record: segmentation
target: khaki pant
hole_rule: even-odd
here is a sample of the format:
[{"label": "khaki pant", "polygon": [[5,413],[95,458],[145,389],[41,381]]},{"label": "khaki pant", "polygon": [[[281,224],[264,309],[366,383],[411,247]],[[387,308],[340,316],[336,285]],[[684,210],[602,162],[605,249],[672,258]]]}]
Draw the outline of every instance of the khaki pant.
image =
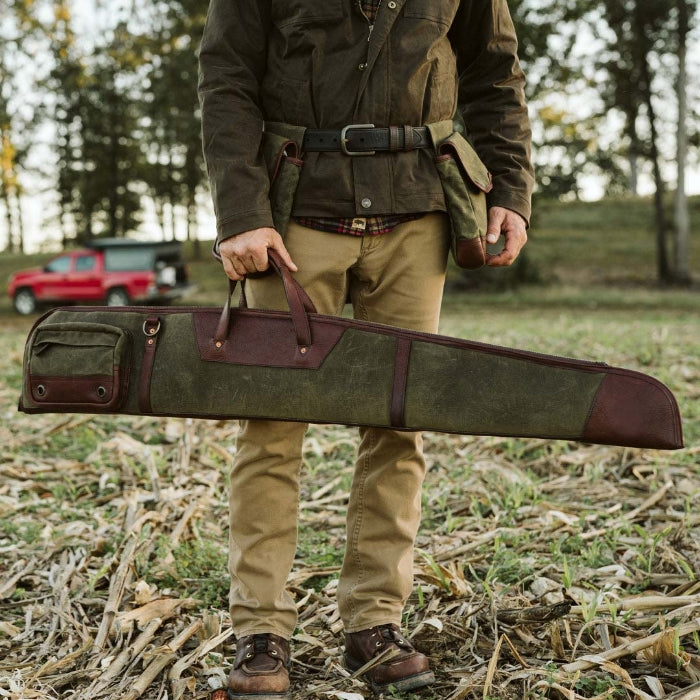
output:
[{"label": "khaki pant", "polygon": [[[237,636],[271,632],[290,639],[296,624],[296,607],[284,587],[296,553],[299,480],[305,424],[274,421],[242,421],[230,486],[230,605],[233,628]],[[448,248],[447,218],[438,212],[400,225],[386,235],[360,237],[316,231],[291,222],[284,241],[299,270],[295,275],[322,314],[340,314],[349,294],[356,318],[420,331],[437,332]],[[413,548],[421,514],[421,488],[425,472],[421,434],[360,427],[361,439],[348,507],[346,550],[337,593],[339,609],[346,631],[351,632],[386,623],[400,624],[403,607],[412,589]],[[246,295],[251,308],[287,309],[282,283],[275,275],[246,282]]]}]

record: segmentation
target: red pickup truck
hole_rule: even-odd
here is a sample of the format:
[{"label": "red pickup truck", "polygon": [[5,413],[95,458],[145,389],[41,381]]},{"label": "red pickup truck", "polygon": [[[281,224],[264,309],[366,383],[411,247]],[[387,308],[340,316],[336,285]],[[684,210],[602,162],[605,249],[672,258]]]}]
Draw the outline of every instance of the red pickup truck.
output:
[{"label": "red pickup truck", "polygon": [[39,305],[81,302],[102,302],[108,305],[119,306],[135,303],[163,303],[183,295],[191,289],[179,242],[140,242],[123,239],[98,239],[86,249],[71,251],[55,257],[42,268],[19,271],[11,276],[8,286],[8,293],[12,297],[15,310],[22,315],[34,313]]}]

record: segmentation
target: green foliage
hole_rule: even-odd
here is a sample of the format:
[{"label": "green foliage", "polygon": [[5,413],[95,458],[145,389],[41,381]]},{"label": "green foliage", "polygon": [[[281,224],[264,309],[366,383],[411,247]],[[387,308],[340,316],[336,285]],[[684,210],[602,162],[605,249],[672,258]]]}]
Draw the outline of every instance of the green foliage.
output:
[{"label": "green foliage", "polygon": [[[139,575],[146,580],[156,580],[162,589],[169,590],[181,597],[192,597],[201,602],[203,607],[221,609],[227,607],[229,580],[226,570],[227,548],[223,543],[207,540],[189,540],[173,547],[168,537],[160,536],[153,555],[149,561],[137,561]],[[173,563],[164,571],[159,565],[165,560]]]}]

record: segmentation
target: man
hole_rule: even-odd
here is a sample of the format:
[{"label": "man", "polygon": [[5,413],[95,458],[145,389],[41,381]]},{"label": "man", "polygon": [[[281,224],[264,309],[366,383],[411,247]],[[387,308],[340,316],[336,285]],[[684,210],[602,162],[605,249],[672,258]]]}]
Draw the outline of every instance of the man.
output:
[{"label": "man", "polygon": [[[525,242],[532,182],[529,154],[530,133],[523,93],[524,79],[516,58],[516,39],[505,0],[212,0],[200,54],[203,139],[217,221],[217,248],[227,275],[234,281],[268,269],[268,249],[276,250],[323,314],[338,314],[349,298],[357,318],[436,333],[444,281],[450,225],[428,125],[451,125],[456,113],[463,119],[469,139],[492,174],[493,187],[488,196],[488,242],[504,239],[502,252],[488,257],[489,265],[511,265]],[[364,676],[374,689],[404,691],[430,684],[435,679],[426,659],[400,633],[401,612],[412,588],[413,545],[420,518],[421,487],[425,469],[420,434],[360,428],[361,439],[348,509],[346,550],[338,587],[338,605],[345,628],[345,662],[354,671],[381,653],[388,656]],[[296,625],[296,608],[284,585],[295,555],[303,424],[253,420],[242,422],[231,480],[230,527],[231,620],[239,643],[228,689],[229,698],[289,698],[289,641]],[[283,159],[300,151],[293,167],[300,168],[289,224],[283,232],[274,229],[271,181]],[[246,283],[247,302],[257,308],[286,309],[283,287],[276,276],[257,276]],[[286,144],[271,160],[268,143],[276,138]]]}]

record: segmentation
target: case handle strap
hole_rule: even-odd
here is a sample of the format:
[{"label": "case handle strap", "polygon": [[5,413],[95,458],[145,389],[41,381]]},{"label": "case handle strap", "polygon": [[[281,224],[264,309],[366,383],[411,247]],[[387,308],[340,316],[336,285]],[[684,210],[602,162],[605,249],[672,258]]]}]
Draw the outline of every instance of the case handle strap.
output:
[{"label": "case handle strap", "polygon": [[[309,313],[317,313],[315,306],[303,287],[294,279],[289,269],[275,250],[269,248],[268,253],[269,264],[273,271],[281,277],[295,330],[298,347],[303,351],[312,344],[311,329],[308,316]],[[229,292],[215,332],[214,341],[217,346],[223,345],[229,334],[231,311],[231,300],[237,282],[229,279]],[[244,292],[241,297],[241,308],[248,308]]]}]

